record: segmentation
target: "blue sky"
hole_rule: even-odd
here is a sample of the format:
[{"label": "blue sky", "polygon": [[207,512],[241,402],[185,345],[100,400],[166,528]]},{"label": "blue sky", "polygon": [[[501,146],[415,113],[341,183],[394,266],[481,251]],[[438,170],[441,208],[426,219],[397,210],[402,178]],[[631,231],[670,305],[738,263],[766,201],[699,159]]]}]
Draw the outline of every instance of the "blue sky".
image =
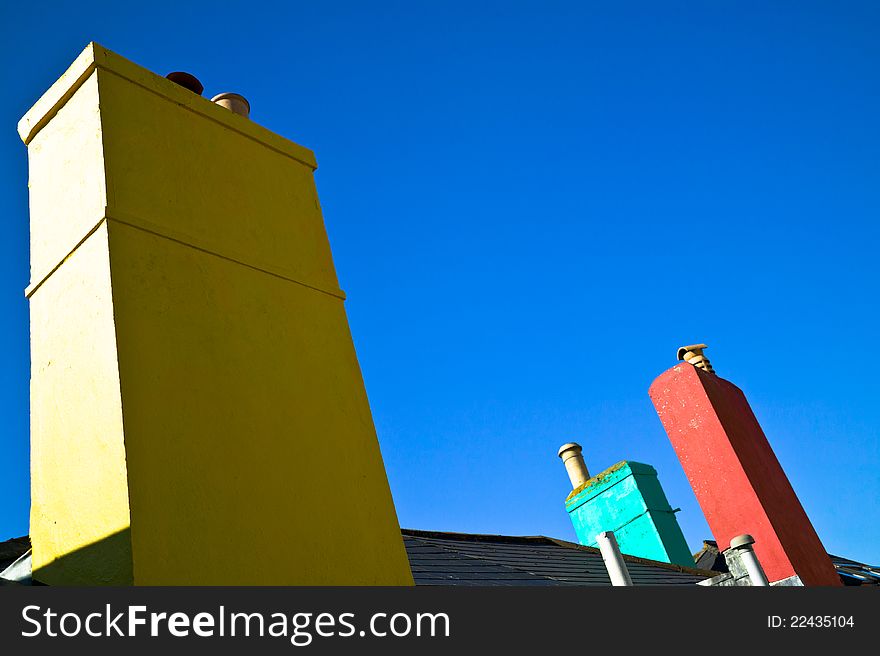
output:
[{"label": "blue sky", "polygon": [[4,236],[0,243],[0,419],[0,540],[28,532],[28,316],[23,291],[28,281],[27,162],[15,123],[91,39],[158,73],[189,70],[203,80],[207,95],[236,90],[251,100],[253,120],[316,151],[320,167],[315,178],[401,524],[413,528],[575,538],[562,504],[570,487],[555,450],[565,441],[580,441],[593,473],[626,458],[655,465],[692,549],[712,536],[646,393],[652,379],[674,363],[677,346],[704,340],[716,371],[743,388],[827,549],[848,557],[880,562],[878,275],[880,139],[878,3],[755,2],[257,3],[85,3],[3,3],[0,22],[6,52],[0,120],[0,175]]}]

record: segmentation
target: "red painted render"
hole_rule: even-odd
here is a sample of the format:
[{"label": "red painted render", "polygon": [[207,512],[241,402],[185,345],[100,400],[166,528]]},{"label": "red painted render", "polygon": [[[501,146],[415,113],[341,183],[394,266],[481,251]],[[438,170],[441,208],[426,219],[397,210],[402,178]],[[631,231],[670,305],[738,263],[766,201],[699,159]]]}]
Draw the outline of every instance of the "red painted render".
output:
[{"label": "red painted render", "polygon": [[684,362],[662,373],[650,387],[649,394],[700,504],[720,549],[727,549],[732,538],[745,532],[754,536],[756,553],[770,581],[774,582],[797,574],[806,586],[840,586],[841,582],[825,550],[768,442],[742,391],[730,382]]}]

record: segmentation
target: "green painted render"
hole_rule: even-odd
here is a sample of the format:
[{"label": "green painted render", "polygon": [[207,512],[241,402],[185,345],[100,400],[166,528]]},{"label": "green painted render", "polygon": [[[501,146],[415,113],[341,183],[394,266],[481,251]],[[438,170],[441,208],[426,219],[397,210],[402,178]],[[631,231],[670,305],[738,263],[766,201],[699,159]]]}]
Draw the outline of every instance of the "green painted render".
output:
[{"label": "green painted render", "polygon": [[652,466],[635,462],[623,461],[595,476],[573,491],[566,500],[565,505],[580,543],[587,546],[597,546],[596,535],[605,531],[613,531],[623,553],[649,559],[693,567],[694,561],[671,507],[659,482],[656,471]]}]

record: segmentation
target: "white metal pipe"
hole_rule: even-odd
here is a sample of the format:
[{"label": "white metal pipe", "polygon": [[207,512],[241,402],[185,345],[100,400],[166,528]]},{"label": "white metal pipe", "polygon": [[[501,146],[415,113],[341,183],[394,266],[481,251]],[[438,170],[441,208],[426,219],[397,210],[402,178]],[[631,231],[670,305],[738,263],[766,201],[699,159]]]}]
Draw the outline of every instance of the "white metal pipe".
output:
[{"label": "white metal pipe", "polygon": [[596,538],[605,566],[607,570],[613,586],[634,586],[624,560],[613,532],[607,531],[598,534]]},{"label": "white metal pipe", "polygon": [[769,581],[752,546],[756,540],[750,535],[744,534],[731,539],[730,548],[736,550],[739,557],[749,576],[752,586],[767,587],[770,585]]}]

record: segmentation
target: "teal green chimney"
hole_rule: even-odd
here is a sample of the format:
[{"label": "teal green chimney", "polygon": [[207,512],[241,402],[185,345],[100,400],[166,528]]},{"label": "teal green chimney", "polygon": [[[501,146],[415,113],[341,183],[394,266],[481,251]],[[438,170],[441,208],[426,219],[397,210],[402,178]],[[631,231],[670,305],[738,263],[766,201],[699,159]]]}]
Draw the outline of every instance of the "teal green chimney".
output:
[{"label": "teal green chimney", "polygon": [[597,547],[596,536],[603,531],[613,531],[622,552],[633,556],[690,567],[694,567],[694,561],[672,509],[659,482],[656,471],[652,466],[635,462],[623,461],[586,480],[572,490],[565,503],[580,544]]}]

